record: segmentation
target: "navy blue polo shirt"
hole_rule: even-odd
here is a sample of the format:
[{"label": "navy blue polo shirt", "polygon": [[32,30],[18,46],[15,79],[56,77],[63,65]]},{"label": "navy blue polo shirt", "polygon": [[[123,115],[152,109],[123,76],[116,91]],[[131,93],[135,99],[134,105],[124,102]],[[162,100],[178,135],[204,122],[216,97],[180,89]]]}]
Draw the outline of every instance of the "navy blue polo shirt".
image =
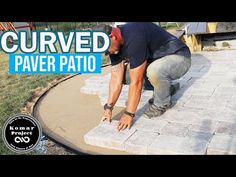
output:
[{"label": "navy blue polo shirt", "polygon": [[167,55],[176,54],[183,55],[187,57],[191,56],[189,49],[184,42],[183,42],[157,25],[153,23],[143,22],[136,22],[134,23],[128,23],[121,27],[120,27],[123,39],[124,39],[124,44],[121,48],[118,54],[110,54],[111,64],[115,65],[119,63],[124,59],[127,59],[130,63],[130,69],[135,68],[141,65],[147,60],[148,64],[154,61]]}]

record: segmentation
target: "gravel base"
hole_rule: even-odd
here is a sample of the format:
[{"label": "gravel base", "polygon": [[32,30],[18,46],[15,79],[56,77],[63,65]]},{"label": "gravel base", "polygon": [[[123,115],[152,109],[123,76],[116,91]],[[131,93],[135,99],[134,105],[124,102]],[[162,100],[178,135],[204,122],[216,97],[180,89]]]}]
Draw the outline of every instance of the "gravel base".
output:
[{"label": "gravel base", "polygon": [[68,149],[67,149],[59,144],[49,139],[44,135],[43,135],[41,139],[41,140],[36,148],[36,152],[39,154],[46,155],[76,155],[75,153]]},{"label": "gravel base", "polygon": [[50,140],[49,139],[45,146],[46,150],[47,148],[46,155],[76,155],[75,153],[71,152],[72,151],[66,149],[58,144]]}]

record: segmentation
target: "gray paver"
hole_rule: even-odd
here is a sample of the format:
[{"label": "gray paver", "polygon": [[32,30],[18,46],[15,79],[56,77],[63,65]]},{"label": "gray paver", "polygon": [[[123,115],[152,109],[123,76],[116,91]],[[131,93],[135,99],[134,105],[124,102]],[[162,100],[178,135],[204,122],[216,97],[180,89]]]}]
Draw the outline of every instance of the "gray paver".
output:
[{"label": "gray paver", "polygon": [[208,120],[206,119],[202,121],[202,124],[194,124],[190,125],[189,130],[190,131],[200,132],[214,134],[219,123],[217,122],[219,121]]},{"label": "gray paver", "polygon": [[148,147],[154,140],[159,134],[158,133],[148,132],[141,131],[137,130],[125,143],[125,150],[128,152],[136,154],[147,154],[147,149]]},{"label": "gray paver", "polygon": [[213,134],[211,133],[207,133],[198,131],[194,131],[190,130],[187,134],[186,137],[193,138],[201,140],[206,140],[204,141],[210,142],[211,138],[212,140]]},{"label": "gray paver", "polygon": [[224,135],[214,135],[209,145],[207,150],[207,154],[236,154],[236,137]]},{"label": "gray paver", "polygon": [[120,132],[116,129],[117,123],[116,121],[112,121],[112,124],[101,124],[91,130],[86,134],[84,135],[84,139],[87,144],[98,146],[102,147],[115,149],[120,150],[124,150],[124,142],[137,130],[133,128],[129,129],[131,130],[126,129],[126,130]]},{"label": "gray paver", "polygon": [[148,148],[148,154],[205,154],[207,149],[208,144],[209,142],[203,139],[196,138],[192,137],[182,137],[167,135],[159,135]]},{"label": "gray paver", "polygon": [[162,128],[168,124],[168,122],[164,120],[155,120],[144,118],[140,117],[142,118],[140,118],[134,123],[133,127],[137,129],[138,130],[149,132],[154,132],[159,133]]},{"label": "gray paver", "polygon": [[220,122],[216,130],[216,134],[223,135],[236,135],[236,123],[224,122]]},{"label": "gray paver", "polygon": [[189,129],[187,128],[191,125],[184,123],[169,123],[161,129],[160,132],[161,135],[172,135],[184,137],[188,133]]}]

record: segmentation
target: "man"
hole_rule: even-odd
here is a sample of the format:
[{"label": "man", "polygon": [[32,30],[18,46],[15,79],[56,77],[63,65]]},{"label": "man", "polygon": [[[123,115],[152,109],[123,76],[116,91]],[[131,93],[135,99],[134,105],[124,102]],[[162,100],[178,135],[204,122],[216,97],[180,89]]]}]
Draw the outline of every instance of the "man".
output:
[{"label": "man", "polygon": [[112,117],[112,110],[121,92],[123,83],[123,76],[125,71],[124,60],[128,60],[130,69],[129,70],[130,80],[127,105],[123,115],[121,117],[117,127],[119,131],[131,127],[133,118],[134,118],[136,110],[140,100],[143,81],[145,74],[154,88],[154,93],[153,97],[149,102],[149,106],[144,114],[149,118],[157,117],[163,114],[167,109],[171,107],[171,95],[173,95],[174,90],[179,89],[175,86],[171,86],[171,81],[178,79],[188,71],[191,65],[191,54],[188,47],[180,40],[157,25],[152,23],[136,22],[138,23],[128,23],[121,27],[116,28],[105,25],[100,25],[95,29],[106,32],[109,36],[111,41],[110,46],[106,53],[107,55],[109,54],[112,66],[111,69],[111,78],[109,88],[109,94],[107,102],[104,106],[104,113],[101,120],[109,120],[111,123]]}]

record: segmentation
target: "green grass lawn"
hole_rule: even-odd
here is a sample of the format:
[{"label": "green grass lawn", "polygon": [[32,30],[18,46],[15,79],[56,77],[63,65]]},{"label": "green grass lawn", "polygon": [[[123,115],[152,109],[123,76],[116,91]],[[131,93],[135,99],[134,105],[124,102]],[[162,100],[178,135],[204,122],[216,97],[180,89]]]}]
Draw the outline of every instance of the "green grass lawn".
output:
[{"label": "green grass lawn", "polygon": [[0,52],[0,131],[1,129],[0,134],[1,135],[0,142],[0,154],[13,154],[11,151],[6,148],[2,140],[2,127],[5,122],[9,117],[15,115],[13,114],[19,113],[21,108],[24,107],[27,102],[31,99],[32,95],[34,89],[38,87],[42,87],[46,86],[48,82],[64,77],[66,75],[53,74],[49,75],[12,75],[8,74],[8,55],[3,53],[4,52]]},{"label": "green grass lawn", "polygon": [[[59,79],[67,75],[58,74],[54,74],[32,75],[20,74],[12,75],[8,74],[8,55],[1,51],[0,52],[0,138],[0,155],[3,154],[15,154],[6,148],[6,147],[3,142],[2,137],[2,128],[4,124],[7,119],[15,114],[20,112],[20,109],[24,107],[29,100],[31,100],[33,91],[38,87],[44,87],[50,82],[56,79]],[[105,64],[110,61],[108,57],[103,57],[103,59],[102,63]]]}]

